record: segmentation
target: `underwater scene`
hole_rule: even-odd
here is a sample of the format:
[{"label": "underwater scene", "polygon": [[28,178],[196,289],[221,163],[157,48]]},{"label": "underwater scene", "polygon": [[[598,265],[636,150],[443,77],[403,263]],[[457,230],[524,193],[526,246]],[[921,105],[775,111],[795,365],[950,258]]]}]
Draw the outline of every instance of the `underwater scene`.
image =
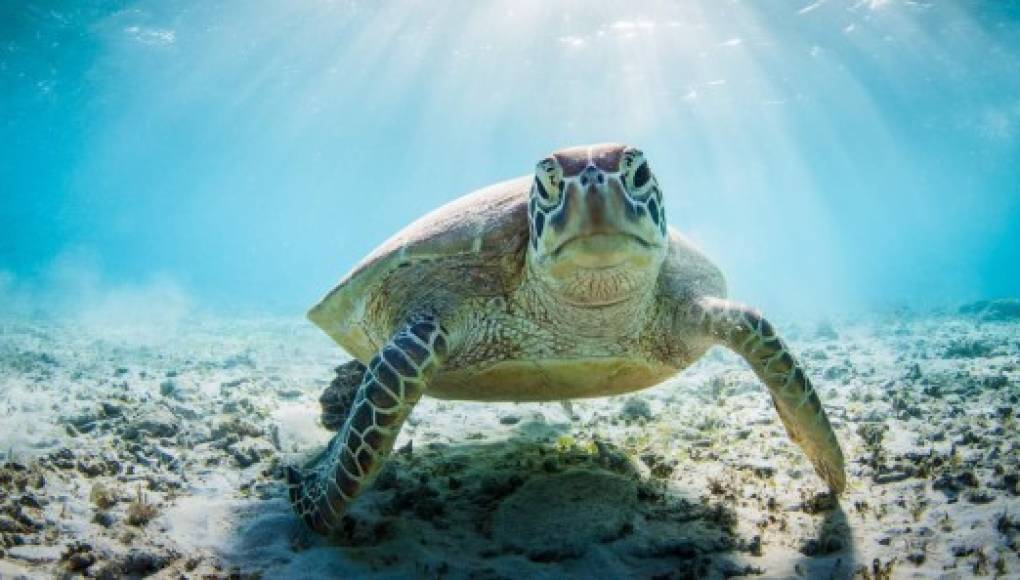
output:
[{"label": "underwater scene", "polygon": [[468,1],[246,0],[5,0],[0,3],[0,578],[392,579],[1020,578],[1020,3],[1011,1],[835,0]]}]

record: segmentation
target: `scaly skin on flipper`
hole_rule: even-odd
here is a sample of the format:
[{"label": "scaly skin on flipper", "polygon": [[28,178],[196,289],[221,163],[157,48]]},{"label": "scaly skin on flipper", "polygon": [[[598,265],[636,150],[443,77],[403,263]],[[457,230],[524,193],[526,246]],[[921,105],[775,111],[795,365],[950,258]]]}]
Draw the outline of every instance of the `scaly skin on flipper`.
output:
[{"label": "scaly skin on flipper", "polygon": [[315,466],[303,474],[293,467],[287,469],[291,503],[296,511],[309,527],[320,533],[329,533],[338,527],[349,504],[374,478],[392,447],[402,425],[419,399],[429,379],[436,371],[447,351],[445,332],[433,316],[418,316],[404,326],[372,360],[364,374],[350,413],[340,432],[336,434]]},{"label": "scaly skin on flipper", "polygon": [[322,410],[321,422],[326,429],[333,431],[341,429],[350,413],[354,400],[367,369],[361,362],[355,359],[336,367],[336,376],[327,388],[323,392],[319,400]]},{"label": "scaly skin on flipper", "polygon": [[791,439],[801,447],[819,474],[837,495],[845,490],[844,458],[839,443],[818,397],[803,369],[769,322],[753,309],[718,298],[701,298],[691,308],[691,315],[695,324],[720,343],[740,354],[769,389],[775,406]]}]

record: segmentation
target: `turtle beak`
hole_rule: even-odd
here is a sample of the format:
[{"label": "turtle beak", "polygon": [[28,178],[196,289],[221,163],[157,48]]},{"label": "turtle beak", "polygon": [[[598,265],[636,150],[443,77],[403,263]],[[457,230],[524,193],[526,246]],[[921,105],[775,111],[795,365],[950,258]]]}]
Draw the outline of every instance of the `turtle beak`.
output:
[{"label": "turtle beak", "polygon": [[580,229],[579,236],[616,233],[618,228],[613,227],[608,222],[607,218],[610,193],[605,174],[593,165],[589,165],[582,173],[579,178],[583,193],[581,202],[584,208],[585,218]]},{"label": "turtle beak", "polygon": [[575,261],[587,266],[598,267],[618,263],[633,256],[634,246],[649,248],[656,244],[646,239],[638,225],[627,218],[628,212],[626,196],[617,180],[612,180],[596,168],[590,166],[581,174],[575,187],[567,188],[565,205],[570,215],[563,226],[567,231],[552,253],[555,257],[568,252]]},{"label": "turtle beak", "polygon": [[578,218],[573,239],[601,235],[629,235],[644,243],[640,234],[626,218],[627,211],[625,194],[618,183],[609,179],[601,170],[590,164],[579,177],[580,190],[576,196]]}]

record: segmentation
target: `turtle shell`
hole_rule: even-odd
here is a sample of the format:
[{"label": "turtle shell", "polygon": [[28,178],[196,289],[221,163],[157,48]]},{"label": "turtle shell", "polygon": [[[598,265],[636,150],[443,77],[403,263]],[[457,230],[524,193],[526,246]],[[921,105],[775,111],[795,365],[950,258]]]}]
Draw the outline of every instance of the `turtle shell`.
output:
[{"label": "turtle shell", "polygon": [[427,310],[442,316],[470,298],[505,295],[517,286],[521,275],[528,238],[527,205],[532,176],[522,177],[489,186],[455,200],[425,215],[400,231],[368,255],[308,312],[308,317],[354,357],[367,363],[403,322],[418,311]]}]

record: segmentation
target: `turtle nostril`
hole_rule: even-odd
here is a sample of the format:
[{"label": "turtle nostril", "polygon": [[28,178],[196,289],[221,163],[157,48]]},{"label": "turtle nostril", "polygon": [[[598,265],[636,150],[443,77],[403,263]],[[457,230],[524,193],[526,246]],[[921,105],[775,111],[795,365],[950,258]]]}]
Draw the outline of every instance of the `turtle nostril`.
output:
[{"label": "turtle nostril", "polygon": [[586,187],[591,184],[601,184],[605,183],[605,175],[598,168],[593,165],[588,165],[582,172],[579,179],[582,186]]}]

